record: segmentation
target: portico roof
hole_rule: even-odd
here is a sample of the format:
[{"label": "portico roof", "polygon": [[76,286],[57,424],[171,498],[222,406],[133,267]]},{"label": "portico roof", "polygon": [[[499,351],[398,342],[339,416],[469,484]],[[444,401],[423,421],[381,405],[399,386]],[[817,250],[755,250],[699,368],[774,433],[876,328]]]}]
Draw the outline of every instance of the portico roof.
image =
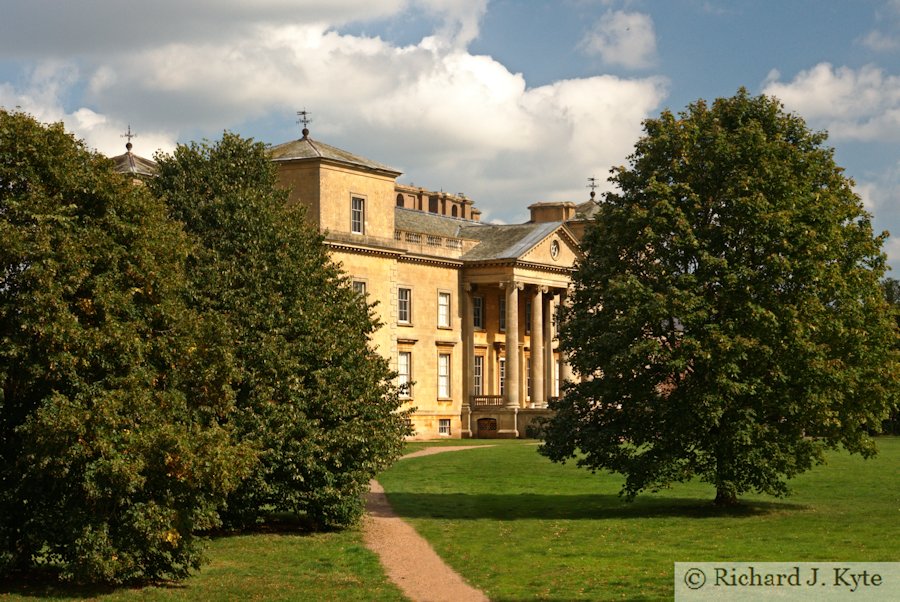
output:
[{"label": "portico roof", "polygon": [[459,237],[477,239],[480,243],[461,257],[465,261],[511,260],[520,258],[551,234],[563,226],[564,222],[542,222],[512,225],[490,225],[463,227]]}]

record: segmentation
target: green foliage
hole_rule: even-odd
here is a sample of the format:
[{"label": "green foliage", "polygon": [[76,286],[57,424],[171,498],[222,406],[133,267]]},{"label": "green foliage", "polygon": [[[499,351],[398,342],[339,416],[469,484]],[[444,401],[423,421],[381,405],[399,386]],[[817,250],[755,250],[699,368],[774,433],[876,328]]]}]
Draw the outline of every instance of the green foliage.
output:
[{"label": "green foliage", "polygon": [[696,476],[717,486],[717,501],[732,504],[740,494],[752,490],[780,496],[788,492],[785,480],[822,461],[824,449],[841,445],[866,457],[876,452],[871,436],[896,403],[898,372],[895,325],[878,282],[885,270],[881,246],[886,235],[873,236],[870,218],[825,144],[826,134],[809,131],[801,117],[785,113],[775,98],[749,96],[744,89],[732,98],[695,103],[677,117],[668,111],[644,124],[646,135],[638,141],[628,167],[616,167],[610,179],[620,190],[607,195],[584,241],[586,257],[577,267],[571,306],[564,310],[560,339],[582,381],[567,387],[548,428],[542,453],[562,462],[580,450],[578,465],[626,474],[623,493],[630,497]]},{"label": "green foliage", "polygon": [[312,526],[328,528],[348,525],[362,514],[362,497],[370,479],[400,454],[407,425],[387,362],[371,349],[368,338],[377,326],[368,307],[362,304],[337,266],[330,261],[321,236],[306,223],[300,206],[286,206],[287,193],[277,188],[275,168],[262,145],[226,132],[220,142],[178,147],[172,156],[158,156],[159,175],[150,186],[198,243],[188,262],[193,291],[192,306],[202,313],[223,316],[239,370],[232,384],[240,411],[234,420],[239,440],[252,442],[262,452],[256,470],[228,500],[228,517],[237,524],[260,520],[266,512],[289,512],[305,518]]},{"label": "green foliage", "polygon": [[894,278],[884,278],[881,282],[885,297],[888,303],[895,312],[900,308],[900,281]]},{"label": "green foliage", "polygon": [[65,133],[61,124],[44,126],[24,114],[0,112],[0,448],[0,574],[46,565],[60,568],[63,578],[80,581],[124,582],[139,579],[182,577],[199,564],[201,552],[193,531],[217,524],[216,507],[246,474],[249,464],[245,445],[233,445],[228,429],[219,424],[231,411],[234,396],[220,381],[232,368],[215,325],[185,306],[186,282],[183,266],[189,247],[186,237],[147,191],[112,171],[110,162]]},{"label": "green foliage", "polygon": [[[890,312],[898,326],[900,326],[900,281],[894,278],[884,278],[881,283],[884,291],[885,297],[890,308]],[[900,408],[895,407],[886,421],[883,426],[883,432],[895,435],[900,434]],[[896,348],[900,348],[900,338],[895,343]]]}]

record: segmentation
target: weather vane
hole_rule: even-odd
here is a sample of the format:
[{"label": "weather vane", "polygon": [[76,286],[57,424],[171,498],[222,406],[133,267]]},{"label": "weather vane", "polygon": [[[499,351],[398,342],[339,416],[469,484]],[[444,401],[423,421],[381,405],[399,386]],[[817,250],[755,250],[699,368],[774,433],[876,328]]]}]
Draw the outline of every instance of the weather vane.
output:
[{"label": "weather vane", "polygon": [[127,132],[119,136],[127,139],[126,149],[130,151],[133,145],[132,146],[131,140],[137,136],[137,134],[132,133],[130,126],[128,123]]},{"label": "weather vane", "polygon": [[302,111],[297,111],[298,118],[297,123],[303,125],[302,133],[305,139],[309,133],[308,126],[311,121],[308,117],[309,113],[306,109],[300,110]]},{"label": "weather vane", "polygon": [[591,192],[590,195],[592,201],[595,197],[595,190],[599,186],[596,182],[596,177],[590,177],[586,179],[588,179],[589,183],[586,187],[590,188]]}]

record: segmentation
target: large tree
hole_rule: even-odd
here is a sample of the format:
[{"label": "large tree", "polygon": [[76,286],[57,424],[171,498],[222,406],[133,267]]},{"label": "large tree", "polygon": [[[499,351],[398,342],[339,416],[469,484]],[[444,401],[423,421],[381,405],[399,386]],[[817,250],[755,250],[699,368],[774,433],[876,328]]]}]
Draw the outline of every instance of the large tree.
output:
[{"label": "large tree", "polygon": [[272,511],[294,513],[318,528],[342,527],[360,517],[369,480],[399,455],[408,426],[388,363],[371,348],[369,337],[377,326],[370,309],[351,288],[345,275],[330,259],[321,235],[305,222],[301,206],[287,206],[287,192],[278,187],[275,169],[263,145],[227,132],[219,142],[179,146],[172,155],[158,155],[159,175],[150,185],[197,242],[197,250],[189,259],[194,309],[226,319],[239,371],[232,384],[240,411],[234,421],[240,440],[253,442],[261,453],[255,472],[228,501],[228,516],[237,523],[259,520]]},{"label": "large tree", "polygon": [[[893,318],[900,328],[900,281],[894,278],[885,278],[882,282],[882,287]],[[900,407],[896,407],[892,412],[884,424],[883,432],[895,435],[900,434]],[[896,345],[900,350],[900,338],[897,339]]]},{"label": "large tree", "polygon": [[578,465],[624,473],[623,493],[629,497],[697,476],[715,486],[717,503],[734,504],[740,494],[752,490],[780,496],[789,492],[785,480],[823,461],[823,450],[840,446],[868,457],[877,451],[872,438],[896,401],[898,374],[895,325],[879,284],[886,266],[881,247],[886,234],[874,237],[869,217],[826,143],[826,133],[810,131],[800,117],[786,112],[775,98],[749,95],[743,88],[734,97],[693,103],[677,116],[668,111],[644,123],[645,134],[637,143],[627,165],[612,170],[616,192],[607,194],[583,243],[586,256],[575,272],[571,304],[562,311],[561,345],[580,378],[556,404],[541,452],[557,462],[577,456]]},{"label": "large tree", "polygon": [[179,225],[167,219],[165,208],[143,189],[113,171],[111,161],[87,149],[64,131],[62,124],[44,126],[25,114],[0,111],[0,573],[43,566],[60,568],[63,578],[91,582],[184,577],[200,564],[201,552],[193,532],[217,525],[216,509],[247,473],[252,455],[244,444],[235,445],[226,422],[235,397],[226,386],[232,366],[214,323],[187,307],[184,262],[190,246]]}]

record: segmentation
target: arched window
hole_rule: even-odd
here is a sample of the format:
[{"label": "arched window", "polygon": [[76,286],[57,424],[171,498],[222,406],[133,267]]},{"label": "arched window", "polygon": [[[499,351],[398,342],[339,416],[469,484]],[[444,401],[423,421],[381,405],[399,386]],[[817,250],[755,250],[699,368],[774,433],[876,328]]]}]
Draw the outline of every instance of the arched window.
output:
[{"label": "arched window", "polygon": [[458,217],[458,208],[456,204],[453,204],[451,210],[452,217]]},{"label": "arched window", "polygon": [[404,207],[405,206],[404,197],[402,194],[398,194],[396,198],[396,206],[400,207]]}]

